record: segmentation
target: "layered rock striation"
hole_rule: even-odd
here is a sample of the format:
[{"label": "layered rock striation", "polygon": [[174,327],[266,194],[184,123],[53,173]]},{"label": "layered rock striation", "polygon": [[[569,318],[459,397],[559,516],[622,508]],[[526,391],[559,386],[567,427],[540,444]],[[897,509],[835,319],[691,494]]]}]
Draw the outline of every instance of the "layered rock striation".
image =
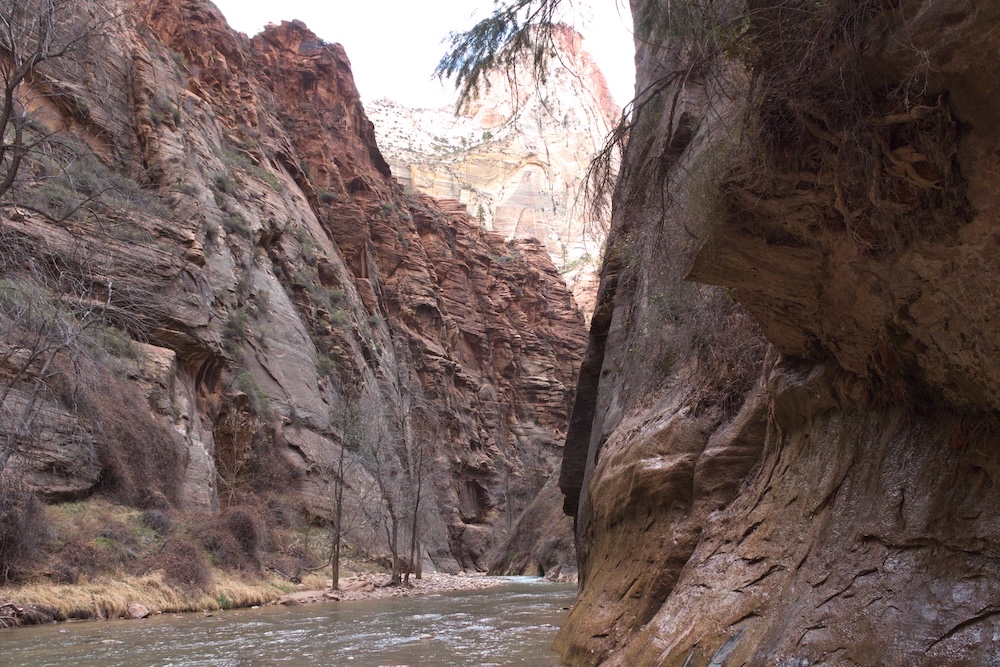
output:
[{"label": "layered rock striation", "polygon": [[[59,91],[37,116],[42,123],[85,142],[98,172],[133,182],[136,195],[116,207],[114,233],[84,215],[60,222],[25,209],[0,211],[3,237],[36,261],[64,262],[68,271],[87,272],[89,298],[112,309],[131,352],[96,369],[99,375],[113,365],[143,420],[173,427],[156,441],[180,470],[162,498],[193,511],[209,511],[259,495],[273,494],[322,522],[331,518],[338,461],[345,447],[347,503],[356,519],[350,540],[374,552],[384,551],[385,504],[393,502],[398,521],[412,515],[418,478],[424,481],[418,517],[422,560],[443,570],[486,567],[485,555],[505,523],[525,507],[558,461],[584,339],[583,317],[541,244],[483,231],[458,203],[406,195],[391,175],[362,106],[342,47],[324,43],[298,21],[269,26],[252,40],[230,29],[216,7],[201,0],[161,0],[130,5],[125,27],[108,35],[83,58],[104,64],[88,69],[55,59],[32,84]],[[18,459],[32,486],[53,499],[81,497],[100,489],[107,466],[97,425],[55,395],[40,439],[48,454]],[[396,486],[372,496],[379,471]],[[375,512],[364,529],[364,509]]]},{"label": "layered rock striation", "polygon": [[997,337],[992,328],[999,120],[988,100],[1000,83],[983,62],[998,50],[995,7],[958,0],[942,3],[820,3],[792,18],[776,3],[756,4],[753,12],[711,16],[713,25],[744,25],[747,30],[720,42],[700,29],[702,16],[665,28],[666,6],[635,3],[639,88],[656,92],[639,102],[618,188],[608,255],[571,421],[560,481],[568,511],[576,516],[582,594],[556,642],[568,664],[751,665],[793,664],[884,665],[988,664],[995,659],[997,520],[995,397]]}]

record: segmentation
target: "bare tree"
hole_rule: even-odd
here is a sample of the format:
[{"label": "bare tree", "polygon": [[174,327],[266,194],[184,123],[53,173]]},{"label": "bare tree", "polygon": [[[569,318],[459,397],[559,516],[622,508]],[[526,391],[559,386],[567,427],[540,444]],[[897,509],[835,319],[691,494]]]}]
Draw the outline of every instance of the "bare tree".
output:
[{"label": "bare tree", "polygon": [[410,585],[410,573],[413,572],[418,579],[422,577],[422,566],[418,550],[420,542],[418,537],[419,529],[420,505],[422,497],[424,476],[423,471],[423,466],[425,455],[425,448],[422,441],[417,446],[415,465],[416,469],[412,483],[413,487],[410,535],[409,555],[403,585]]},{"label": "bare tree", "polygon": [[366,510],[371,524],[377,531],[384,531],[386,544],[389,550],[391,572],[390,585],[399,585],[401,581],[401,565],[399,555],[399,543],[401,495],[400,479],[402,474],[398,456],[400,435],[398,421],[387,418],[384,411],[385,401],[375,401],[364,416],[368,428],[359,453],[359,461],[372,481],[371,492],[376,502],[366,504]]},{"label": "bare tree", "polygon": [[[409,585],[411,572],[419,579],[422,577],[422,561],[419,534],[421,511],[427,481],[432,472],[433,454],[431,435],[434,431],[432,420],[426,406],[420,404],[410,408],[406,416],[406,428],[404,432],[404,442],[406,453],[404,471],[408,487],[407,502],[410,508],[410,534],[409,555],[403,585]],[[414,422],[418,422],[422,425],[421,434],[414,436]]]},{"label": "bare tree", "polygon": [[120,17],[110,12],[103,12],[98,4],[84,6],[76,0],[0,0],[0,75],[3,87],[3,99],[0,108],[0,199],[9,193],[20,171],[23,162],[31,152],[38,150],[51,140],[54,133],[32,122],[32,110],[47,93],[41,83],[40,69],[47,63],[73,57],[88,41],[115,28]]},{"label": "bare tree", "polygon": [[[360,461],[372,481],[372,490],[377,502],[369,504],[369,519],[382,531],[389,551],[391,572],[390,585],[410,584],[410,575],[422,576],[420,557],[420,520],[433,462],[432,442],[425,435],[431,431],[429,414],[422,404],[414,406],[409,392],[401,391],[394,402],[391,415],[386,415],[384,407],[366,411],[365,420],[371,430],[360,452]],[[408,559],[402,558],[402,544],[408,537]],[[420,429],[414,428],[414,422],[419,422]],[[423,435],[415,435],[416,429]]]},{"label": "bare tree", "polygon": [[347,480],[350,464],[347,454],[357,455],[362,451],[366,436],[366,426],[362,407],[359,403],[349,398],[345,398],[344,405],[339,414],[336,423],[341,435],[341,443],[336,462],[330,472],[333,479],[333,513],[330,529],[331,548],[329,561],[332,575],[332,589],[339,590],[340,564],[344,534],[346,529],[344,492],[348,485]]},{"label": "bare tree", "polygon": [[498,453],[493,460],[503,484],[507,530],[508,535],[512,530],[514,519],[513,497],[511,487],[511,479],[514,474],[513,463],[510,458],[507,437],[508,432],[505,424],[502,420],[497,427],[496,436],[496,444]]}]

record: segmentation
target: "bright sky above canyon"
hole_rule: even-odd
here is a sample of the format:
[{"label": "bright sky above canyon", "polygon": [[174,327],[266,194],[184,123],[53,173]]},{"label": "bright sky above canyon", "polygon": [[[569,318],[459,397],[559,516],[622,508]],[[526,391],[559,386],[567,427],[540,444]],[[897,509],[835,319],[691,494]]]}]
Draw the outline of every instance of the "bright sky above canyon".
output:
[{"label": "bright sky above canyon", "polygon": [[[413,0],[338,0],[323,2],[312,0],[215,0],[232,27],[249,35],[257,34],[267,23],[301,19],[322,39],[343,44],[351,61],[356,82],[363,99],[372,100],[388,97],[409,106],[443,106],[452,103],[454,97],[452,85],[431,80],[431,74],[445,49],[443,41],[450,31],[467,29],[491,11],[493,3],[488,0],[435,0],[431,2],[417,2]],[[634,74],[631,21],[627,4],[620,0],[578,0],[573,3],[564,19],[584,34],[588,48],[604,72],[616,102],[622,106],[632,97]]]}]

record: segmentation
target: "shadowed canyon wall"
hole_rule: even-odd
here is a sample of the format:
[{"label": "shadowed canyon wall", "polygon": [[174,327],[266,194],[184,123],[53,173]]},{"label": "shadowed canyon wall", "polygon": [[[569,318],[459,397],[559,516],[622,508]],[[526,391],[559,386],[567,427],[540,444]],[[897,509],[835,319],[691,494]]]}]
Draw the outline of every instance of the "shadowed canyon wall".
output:
[{"label": "shadowed canyon wall", "polygon": [[997,5],[963,1],[882,3],[829,1],[789,10],[785,3],[714,4],[634,3],[639,100],[618,186],[609,248],[571,420],[560,480],[567,511],[576,516],[582,594],[556,642],[568,664],[663,665],[873,665],[994,664],[997,632],[998,476],[996,287],[1000,115],[994,102],[1000,81],[990,63],[998,56]]}]

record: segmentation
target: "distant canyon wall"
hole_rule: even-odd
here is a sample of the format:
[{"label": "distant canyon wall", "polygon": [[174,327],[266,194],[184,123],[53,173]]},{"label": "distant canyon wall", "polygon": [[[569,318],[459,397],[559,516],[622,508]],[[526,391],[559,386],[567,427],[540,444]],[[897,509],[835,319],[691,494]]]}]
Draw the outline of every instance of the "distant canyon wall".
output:
[{"label": "distant canyon wall", "polygon": [[379,143],[395,176],[408,190],[461,201],[482,225],[510,239],[534,238],[542,242],[573,291],[574,297],[589,319],[597,288],[597,273],[608,221],[595,218],[585,197],[584,180],[592,159],[603,149],[609,133],[618,121],[621,112],[612,99],[603,75],[587,51],[582,36],[567,26],[557,26],[554,33],[557,52],[548,59],[549,74],[543,84],[532,83],[530,63],[520,66],[520,80],[514,85],[502,75],[493,75],[479,97],[458,115],[453,108],[411,109],[386,99],[374,102],[367,111],[375,122]]}]

